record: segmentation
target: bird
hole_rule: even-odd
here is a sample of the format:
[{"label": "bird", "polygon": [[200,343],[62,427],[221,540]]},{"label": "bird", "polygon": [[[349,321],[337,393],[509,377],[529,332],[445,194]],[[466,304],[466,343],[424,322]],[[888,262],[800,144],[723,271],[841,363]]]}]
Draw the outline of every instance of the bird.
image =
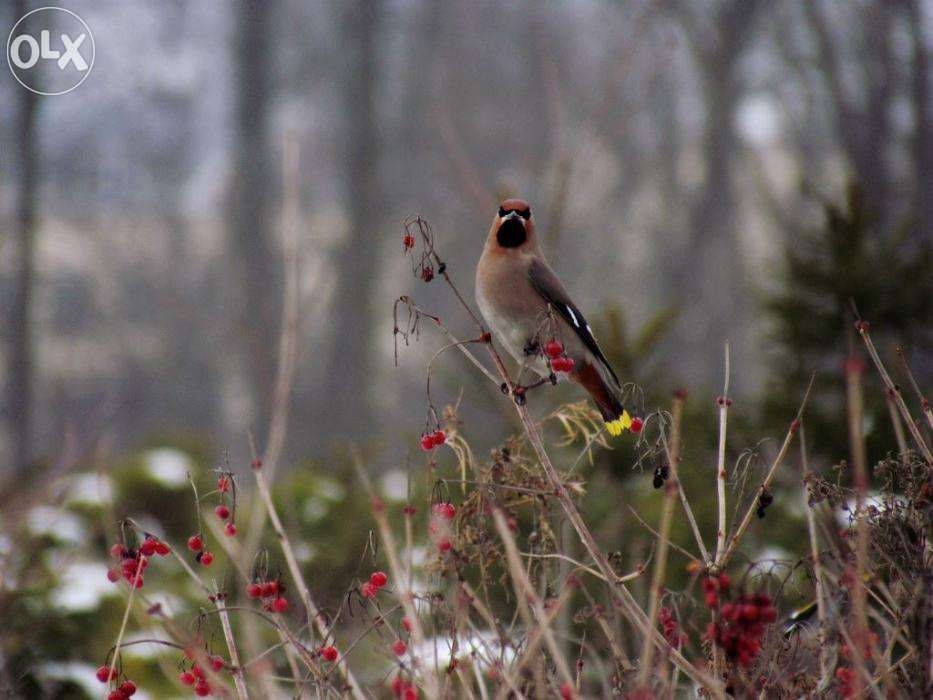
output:
[{"label": "bird", "polygon": [[598,344],[590,326],[546,260],[541,250],[535,228],[535,220],[528,201],[511,197],[502,201],[493,220],[476,270],[475,287],[477,304],[493,335],[519,364],[536,372],[542,378],[533,387],[566,376],[585,390],[594,401],[611,435],[616,436],[632,425],[632,419],[624,408],[622,384]]}]

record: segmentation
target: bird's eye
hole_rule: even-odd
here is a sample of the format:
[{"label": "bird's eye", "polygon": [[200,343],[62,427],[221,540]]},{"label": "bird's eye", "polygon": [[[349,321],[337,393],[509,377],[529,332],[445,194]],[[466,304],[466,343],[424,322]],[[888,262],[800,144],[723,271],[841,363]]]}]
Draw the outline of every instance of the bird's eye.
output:
[{"label": "bird's eye", "polygon": [[519,214],[523,219],[527,220],[529,219],[531,214],[531,209],[529,208],[531,207],[527,208],[523,211],[519,212]]},{"label": "bird's eye", "polygon": [[498,210],[498,217],[502,217],[506,216],[507,212],[504,208],[500,206]]}]

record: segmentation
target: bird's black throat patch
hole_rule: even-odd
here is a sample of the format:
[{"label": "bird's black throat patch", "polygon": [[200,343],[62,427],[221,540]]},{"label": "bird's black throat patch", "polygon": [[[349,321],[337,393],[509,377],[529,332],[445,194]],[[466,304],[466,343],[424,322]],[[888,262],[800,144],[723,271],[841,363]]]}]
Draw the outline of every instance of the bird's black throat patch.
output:
[{"label": "bird's black throat patch", "polygon": [[505,248],[513,248],[521,246],[527,239],[527,234],[524,224],[520,219],[512,218],[502,223],[497,232],[497,241],[499,245]]}]

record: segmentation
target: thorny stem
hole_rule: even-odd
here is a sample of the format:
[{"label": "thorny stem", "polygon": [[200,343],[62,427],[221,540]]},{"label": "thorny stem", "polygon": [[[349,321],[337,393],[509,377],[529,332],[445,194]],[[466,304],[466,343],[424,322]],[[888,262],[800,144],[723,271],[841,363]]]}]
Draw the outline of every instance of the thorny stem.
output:
[{"label": "thorny stem", "polygon": [[[665,485],[661,519],[659,528],[660,534],[657,540],[655,561],[651,584],[647,616],[649,625],[654,628],[658,612],[662,586],[665,579],[668,554],[668,544],[677,489],[673,480],[677,478],[673,475]],[[650,676],[653,670],[652,661],[654,646],[651,636],[645,634],[639,669],[638,687],[644,690],[650,690],[648,686]],[[683,400],[679,397],[675,397],[672,410],[672,433],[679,436],[683,409]],[[673,457],[679,457],[679,438],[673,445]]]},{"label": "thorny stem", "polygon": [[[311,597],[310,592],[302,576],[296,556],[276,510],[262,468],[253,468],[253,472],[259,492],[268,514],[271,523],[277,535],[279,542],[293,581],[306,609],[308,618],[317,629],[322,639],[326,639],[329,632],[323,616]],[[340,673],[349,686],[352,694],[358,700],[362,700],[366,697],[347,663],[340,663],[339,668]],[[250,445],[254,463],[258,458],[252,433],[250,433]]]},{"label": "thorny stem", "polygon": [[807,477],[811,474],[809,467],[803,421],[799,430],[799,440],[804,484],[802,492],[810,542],[811,558],[814,573],[815,591],[819,624],[818,636],[819,644],[819,660],[821,675],[821,684],[828,682],[828,675],[829,670],[826,655],[826,637],[828,630],[828,622],[825,597],[822,565],[820,557],[818,534],[816,530],[814,507],[810,504],[806,484]]},{"label": "thorny stem", "polygon": [[893,393],[893,398],[921,453],[928,464],[933,464],[933,455],[923,438],[900,393],[887,372],[882,362],[869,333],[869,323],[862,321],[858,321],[857,329],[888,391]]},{"label": "thorny stem", "polygon": [[724,552],[727,527],[726,514],[726,478],[725,459],[726,437],[728,408],[731,403],[729,396],[730,370],[730,346],[727,340],[725,344],[725,371],[723,394],[719,401],[719,437],[716,474],[718,514],[718,522],[716,552],[716,562],[718,566]]}]

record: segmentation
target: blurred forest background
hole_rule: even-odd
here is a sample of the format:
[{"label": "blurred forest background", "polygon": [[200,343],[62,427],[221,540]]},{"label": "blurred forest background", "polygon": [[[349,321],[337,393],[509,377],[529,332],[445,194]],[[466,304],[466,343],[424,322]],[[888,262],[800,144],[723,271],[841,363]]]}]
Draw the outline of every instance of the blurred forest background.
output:
[{"label": "blurred forest background", "polygon": [[[106,509],[120,502],[161,514],[185,485],[171,481],[191,465],[247,464],[249,428],[263,437],[272,399],[282,311],[283,144],[290,138],[299,150],[300,351],[284,462],[295,502],[317,483],[336,511],[296,509],[323,531],[348,507],[339,484],[342,446],[352,441],[367,448],[374,470],[398,468],[417,456],[417,437],[423,426],[425,364],[443,341],[429,334],[394,361],[392,302],[406,292],[465,334],[472,332],[447,294],[414,278],[401,245],[405,217],[418,212],[431,222],[454,279],[466,293],[498,198],[514,194],[532,201],[547,256],[589,318],[623,379],[643,384],[648,412],[682,386],[690,390],[694,454],[701,461],[715,445],[714,397],[722,390],[723,340],[731,340],[733,392],[746,445],[786,427],[812,370],[821,371],[812,409],[827,420],[807,440],[827,464],[846,458],[842,366],[854,347],[849,299],[854,298],[890,362],[902,342],[922,387],[933,377],[929,327],[933,310],[933,82],[933,3],[925,0],[581,0],[577,2],[384,0],[237,2],[78,0],[59,3],[81,15],[95,33],[96,63],[85,84],[63,97],[36,97],[0,70],[0,384],[4,392],[0,438],[0,482],[39,485],[66,462],[94,471],[101,459],[133,468],[107,487]],[[476,445],[492,446],[514,427],[497,394],[477,382],[475,370],[452,353],[438,372],[441,401],[454,401],[463,387],[462,412]],[[880,383],[870,378],[867,435],[872,460],[882,458],[891,428]],[[363,536],[345,532],[330,554],[338,577]],[[37,515],[37,533],[61,538],[60,511]],[[15,0],[2,4],[5,28],[38,3]],[[600,457],[621,479],[631,472],[631,452]],[[76,481],[55,498],[81,500],[96,482]],[[533,401],[537,413],[552,409],[559,397],[543,393]],[[162,523],[181,537],[189,526],[180,518]],[[610,500],[594,517],[618,515]]]}]

